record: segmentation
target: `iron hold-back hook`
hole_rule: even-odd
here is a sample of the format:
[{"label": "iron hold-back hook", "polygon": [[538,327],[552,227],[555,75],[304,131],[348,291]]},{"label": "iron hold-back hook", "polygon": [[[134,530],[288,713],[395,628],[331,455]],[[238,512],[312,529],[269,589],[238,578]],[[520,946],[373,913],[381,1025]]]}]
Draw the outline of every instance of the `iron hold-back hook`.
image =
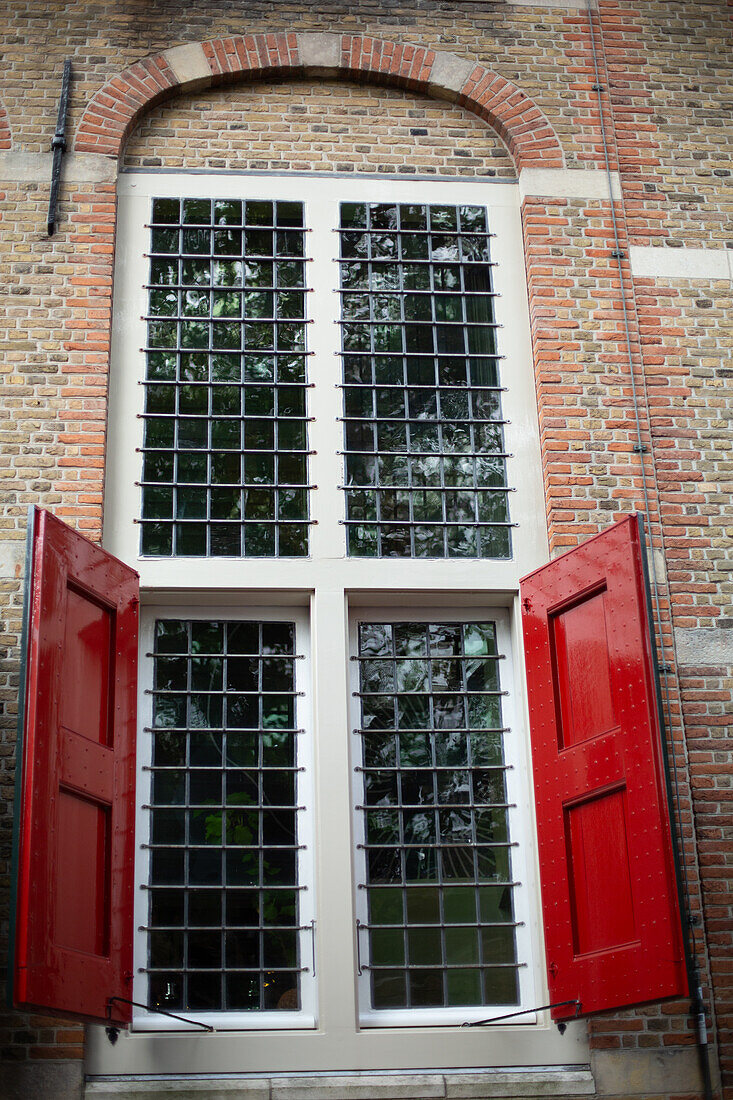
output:
[{"label": "iron hold-back hook", "polygon": [[213,1033],[216,1029],[212,1026],[171,1012],[157,1006],[153,1007],[124,997],[114,996],[107,999],[106,1010],[107,1018],[110,1022],[105,1028],[105,1032],[111,1044],[116,1044],[121,1029],[111,1022],[113,1006],[115,1002],[141,1008],[149,1012],[162,1015],[202,1029],[207,1032]]}]

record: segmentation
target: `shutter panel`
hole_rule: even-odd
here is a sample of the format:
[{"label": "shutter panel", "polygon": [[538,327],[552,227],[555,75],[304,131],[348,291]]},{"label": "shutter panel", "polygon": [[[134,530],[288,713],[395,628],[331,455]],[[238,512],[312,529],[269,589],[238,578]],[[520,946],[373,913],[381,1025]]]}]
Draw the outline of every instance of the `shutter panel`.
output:
[{"label": "shutter panel", "polygon": [[[133,912],[134,812],[138,574],[46,512],[34,511],[32,565],[26,583],[32,584],[27,625],[25,719],[21,786],[16,918],[14,1001],[17,1006],[93,1021],[106,1020],[108,997],[131,997]],[[130,1021],[129,1005],[116,1005],[111,1017],[118,1022]]]},{"label": "shutter panel", "polygon": [[[684,995],[688,992],[670,826],[639,523],[631,516],[523,579],[521,585],[542,896],[550,1001],[580,1000],[581,1016]],[[556,1020],[575,1015],[573,1006],[553,1011]]]}]

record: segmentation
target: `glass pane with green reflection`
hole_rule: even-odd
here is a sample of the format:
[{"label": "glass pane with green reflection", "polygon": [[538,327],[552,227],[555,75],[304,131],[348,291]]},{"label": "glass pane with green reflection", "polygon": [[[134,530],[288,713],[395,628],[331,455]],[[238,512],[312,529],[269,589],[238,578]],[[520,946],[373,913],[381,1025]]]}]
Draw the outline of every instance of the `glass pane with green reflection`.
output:
[{"label": "glass pane with green reflection", "polygon": [[[153,733],[150,842],[151,864],[147,965],[152,1005],[174,1010],[296,1010],[300,1003],[298,820],[295,693],[295,633],[293,623],[160,619],[155,626],[153,662]],[[169,981],[172,967],[180,971]]]},{"label": "glass pane with green reflection", "polygon": [[501,677],[495,624],[491,622],[360,622],[358,637],[362,796],[364,827],[364,883],[367,893],[372,1005],[373,1009],[497,1005],[516,1002],[516,953],[508,810],[504,781],[504,734],[501,718]]},{"label": "glass pane with green reflection", "polygon": [[[344,423],[347,476],[345,491],[348,554],[363,557],[506,558],[512,556],[507,492],[489,228],[484,207],[378,203],[342,203],[340,241]],[[375,452],[376,462],[367,459],[367,452]]]},{"label": "glass pane with green reflection", "polygon": [[[145,389],[141,531],[141,551],[148,556],[232,557],[253,556],[301,557],[308,553],[309,511],[306,402],[305,234],[302,202],[154,198],[152,202],[147,364]],[[272,467],[268,482],[275,489],[266,508],[251,516],[240,504],[240,494],[264,479],[247,457],[258,452]],[[228,506],[217,487],[227,485],[235,492]],[[178,487],[194,482],[200,487],[195,495]],[[282,466],[275,462],[279,453],[288,452]]]}]

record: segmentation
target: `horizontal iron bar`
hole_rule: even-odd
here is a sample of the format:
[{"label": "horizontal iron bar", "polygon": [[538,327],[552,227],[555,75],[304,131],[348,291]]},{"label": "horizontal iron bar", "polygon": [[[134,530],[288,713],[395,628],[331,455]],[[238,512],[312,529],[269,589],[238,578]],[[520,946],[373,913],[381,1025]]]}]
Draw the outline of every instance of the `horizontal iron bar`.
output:
[{"label": "horizontal iron bar", "polygon": [[213,967],[194,967],[178,966],[174,968],[168,966],[159,968],[149,967],[138,967],[138,973],[156,974],[161,973],[170,973],[174,969],[176,974],[220,974],[224,975],[235,974],[252,974],[287,973],[307,973],[310,968],[306,966],[291,966],[287,967],[273,966],[264,966],[255,968]]},{"label": "horizontal iron bar", "polygon": [[247,885],[229,884],[222,886],[215,886],[203,884],[199,885],[193,885],[184,883],[176,884],[158,884],[142,883],[139,888],[146,891],[155,890],[175,890],[179,892],[184,890],[196,892],[215,889],[223,890],[229,893],[241,893],[245,891],[255,892],[272,891],[308,891],[308,885],[289,885],[285,886],[274,884]]},{"label": "horizontal iron bar", "polygon": [[377,924],[372,924],[365,922],[357,922],[359,929],[374,930],[395,930],[446,929],[461,928],[478,929],[487,927],[510,928],[521,927],[525,926],[525,921],[488,921],[481,920],[472,922],[453,922],[439,921],[432,923],[411,922],[407,923]]},{"label": "horizontal iron bar", "polygon": [[[277,230],[297,233],[314,232],[310,228],[304,225],[298,226],[281,226],[274,222],[261,224],[251,223],[238,223],[234,224],[211,222],[185,222],[180,220],[176,222],[155,222],[145,223],[144,228],[156,228],[181,229],[194,228],[213,229],[223,231],[248,229],[255,230]],[[253,201],[269,201],[267,200],[249,200]],[[229,200],[213,200],[217,201],[231,201]]]},{"label": "horizontal iron bar", "polygon": [[[382,320],[376,320],[356,318],[341,318],[333,322],[338,325],[354,325],[373,326],[380,325],[405,327],[409,325],[417,325],[434,328],[440,326],[456,328],[488,328],[493,329],[503,327],[495,322],[461,320],[457,321],[445,321],[434,319],[419,319],[397,318]],[[158,318],[143,318],[155,320]]]},{"label": "horizontal iron bar", "polygon": [[501,963],[490,963],[473,962],[467,963],[407,964],[362,964],[362,970],[381,971],[398,971],[429,970],[442,971],[458,969],[476,969],[480,970],[503,969],[514,969],[525,968],[528,964],[523,962]]},{"label": "horizontal iron bar", "polygon": [[344,519],[338,521],[340,525],[362,525],[384,527],[429,527],[442,530],[447,528],[466,527],[491,527],[495,528],[504,527],[516,528],[520,524],[506,521],[482,520],[466,520],[462,521],[434,520],[393,520],[381,518],[382,519]]},{"label": "horizontal iron bar", "polygon": [[[246,348],[242,349],[199,347],[201,348],[186,348],[176,345],[158,347],[144,346],[137,349],[142,353],[148,354],[161,352],[187,354],[202,354],[219,355],[223,354],[245,356],[260,356],[264,355],[276,357],[296,356],[301,357],[312,357],[316,352],[299,349],[284,350],[280,349],[262,349]],[[471,358],[477,358],[473,354]]]},{"label": "horizontal iron bar", "polygon": [[[409,358],[432,359],[495,360],[506,359],[505,355],[494,353],[465,352],[457,353],[428,351],[430,352],[423,352],[393,351],[389,352],[373,351],[342,350],[333,353],[342,357],[377,358]],[[497,325],[496,328],[503,328],[503,325]],[[166,350],[164,349],[152,349],[156,350]]]},{"label": "horizontal iron bar", "polygon": [[204,382],[191,382],[184,379],[145,379],[138,381],[137,385],[146,386],[151,385],[176,388],[190,387],[200,389],[233,388],[255,388],[259,389],[266,387],[273,390],[284,389],[307,389],[316,387],[314,382],[296,382],[267,380],[263,381],[240,380],[234,381],[224,381],[208,380]]},{"label": "horizontal iron bar", "polygon": [[290,318],[276,317],[250,317],[243,315],[218,316],[209,313],[204,315],[166,314],[144,314],[140,316],[140,320],[155,323],[159,322],[170,323],[175,322],[207,324],[241,324],[303,325],[315,323],[313,318],[299,317]]},{"label": "horizontal iron bar", "polygon": [[372,656],[352,655],[349,660],[354,661],[393,661],[398,660],[421,661],[486,660],[497,660],[506,659],[506,654],[472,654],[464,652],[460,654],[442,655],[427,654],[418,656],[409,656],[400,654],[394,655],[376,655]]},{"label": "horizontal iron bar", "polygon": [[[409,485],[338,485],[338,489],[347,492],[375,492],[379,493],[398,492],[408,492],[414,494],[432,492],[488,493],[493,492],[517,492],[516,487],[506,485],[496,486],[469,485],[463,486],[430,486],[415,484]],[[436,523],[442,523],[442,520],[435,520]],[[160,483],[145,483],[155,485]],[[446,457],[442,455],[438,457]]]},{"label": "horizontal iron bar", "polygon": [[[238,448],[229,450],[220,448],[207,447],[187,448],[181,446],[159,447],[145,445],[135,449],[137,453],[169,455],[170,454],[182,454],[189,455],[193,454],[206,455],[212,454],[217,455],[238,456],[250,454],[262,456],[270,455],[281,457],[310,456],[318,453],[314,450],[262,448]],[[179,487],[185,487],[186,483],[179,483]],[[267,489],[268,484],[261,487]],[[216,487],[212,482],[212,487]]]},{"label": "horizontal iron bar", "polygon": [[[223,263],[250,262],[296,263],[303,264],[313,262],[313,257],[303,255],[299,256],[274,251],[266,253],[244,252],[240,254],[224,253],[208,250],[204,252],[188,252],[184,251],[168,252],[143,252],[143,257],[149,259],[165,258],[180,261],[205,260]],[[191,225],[183,228],[200,229],[211,231],[214,227],[205,225],[199,226]],[[281,289],[303,289],[296,287],[284,287]],[[290,232],[304,232],[301,230],[293,230]],[[450,261],[456,263],[467,261]]]},{"label": "horizontal iron bar", "polygon": [[[411,690],[399,691],[395,690],[385,691],[371,691],[367,692],[353,691],[351,696],[364,698],[388,696],[395,699],[402,698],[411,698],[416,694],[429,695],[433,697],[449,696],[454,697],[458,695],[462,697],[475,696],[505,696],[509,692],[496,689],[433,689],[429,688],[424,691]],[[428,660],[431,658],[403,658],[407,660]]]},{"label": "horizontal iron bar", "polygon": [[398,765],[394,766],[383,766],[379,765],[373,767],[355,766],[353,770],[358,773],[370,774],[388,772],[403,773],[423,772],[438,773],[442,772],[451,773],[459,771],[514,770],[514,765],[507,764],[484,765],[480,764],[452,765],[413,765],[406,767]]},{"label": "horizontal iron bar", "polygon": [[133,484],[139,487],[148,488],[173,488],[180,489],[197,488],[218,490],[227,488],[242,489],[246,490],[250,489],[268,491],[274,491],[290,489],[305,490],[315,490],[319,486],[312,484],[297,484],[277,482],[263,483],[229,482],[230,483],[219,482],[213,483],[209,481],[203,482],[149,481],[137,481]]},{"label": "horizontal iron bar", "polygon": [[[260,734],[268,734],[273,732],[297,734],[305,733],[304,729],[295,729],[287,727],[279,728],[275,731],[258,727],[242,728],[214,727],[147,727],[143,727],[143,732],[154,733],[179,733],[183,734],[192,733],[212,733],[216,734],[229,733],[239,734],[243,733]],[[158,653],[152,656],[160,656]]]},{"label": "horizontal iron bar", "polygon": [[[338,451],[337,454],[343,456],[363,456],[375,458],[384,457],[406,457],[410,458],[427,457],[441,459],[470,458],[514,458],[514,453],[486,451],[477,452],[467,451],[448,451],[444,450],[439,452],[431,451],[399,451],[395,450],[385,451],[372,450],[366,451],[353,449],[346,451]],[[315,452],[293,452],[297,453],[317,453]],[[154,450],[162,450],[158,448]]]},{"label": "horizontal iron bar", "polygon": [[436,735],[462,733],[500,733],[511,732],[511,727],[451,727],[443,729],[430,727],[432,728],[411,728],[399,729],[395,728],[371,729],[357,728],[352,731],[355,735],[370,736],[375,734],[381,735],[423,734]]},{"label": "horizontal iron bar", "polygon": [[[468,851],[472,852],[478,849],[511,848],[520,846],[518,842],[490,842],[468,840],[457,842],[391,843],[357,844],[356,849],[366,851],[392,851],[396,852],[429,850],[438,851]],[[460,808],[471,810],[475,808],[475,804],[462,804]],[[396,809],[413,808],[395,804],[389,809]],[[423,807],[430,810],[430,805]],[[375,882],[369,885],[375,886]]]},{"label": "horizontal iron bar", "polygon": [[[332,292],[342,295],[361,295],[369,300],[385,296],[391,297],[411,295],[427,297],[432,296],[437,298],[446,297],[460,297],[461,299],[475,297],[484,297],[497,298],[502,296],[501,292],[489,290],[443,289],[419,288],[404,288],[400,289],[390,288],[351,288],[338,287]],[[341,262],[352,262],[351,260],[342,260]]]},{"label": "horizontal iron bar", "polygon": [[[515,805],[504,802],[460,802],[448,803],[432,802],[428,804],[422,803],[413,804],[403,803],[387,806],[379,806],[355,805],[354,810],[372,813],[390,811],[414,810],[421,811],[474,809],[505,808],[511,808]],[[379,844],[375,847],[385,847]]]},{"label": "horizontal iron bar", "polygon": [[[145,653],[145,657],[185,657],[195,659],[213,657],[244,657],[252,659],[265,660],[277,659],[282,660],[305,660],[305,654],[279,653],[273,654],[261,653],[247,653],[235,652],[227,653],[223,651],[215,652],[198,652],[194,653],[190,651],[182,652],[150,651]],[[225,621],[234,625],[251,622],[251,620],[229,619],[231,620],[215,620],[219,621]]]},{"label": "horizontal iron bar", "polygon": [[283,772],[287,774],[306,772],[305,766],[282,766],[284,767],[251,765],[246,766],[236,765],[209,765],[183,764],[179,765],[142,765],[140,770],[150,772],[174,772],[178,771],[189,772],[204,772],[223,775],[242,774],[252,777],[257,773]]},{"label": "horizontal iron bar", "polygon": [[[365,928],[369,931],[381,932],[383,927],[387,930],[400,930],[412,932],[418,928],[524,928],[524,921],[436,921],[432,924],[415,921],[401,924],[369,924],[364,921],[357,921],[359,928]],[[474,886],[474,889],[483,890],[482,886]]]},{"label": "horizontal iron bar", "polygon": [[226,843],[220,846],[210,845],[212,846],[189,844],[167,844],[143,843],[139,845],[140,850],[161,851],[215,851],[219,853],[232,850],[245,851],[276,851],[291,852],[307,850],[307,845],[290,845],[258,844],[254,843],[245,845]]},{"label": "horizontal iron bar", "polygon": [[[137,419],[156,419],[176,421],[181,420],[194,420],[208,423],[214,419],[218,422],[241,423],[245,424],[249,421],[292,422],[302,423],[314,421],[314,417],[301,415],[293,416],[269,414],[234,414],[226,415],[215,413],[200,413],[178,412],[169,413],[149,412],[137,413]],[[192,452],[199,448],[191,448]],[[238,449],[235,453],[239,453]]]},{"label": "horizontal iron bar", "polygon": [[[196,517],[174,517],[135,518],[132,523],[144,525],[154,523],[180,524],[189,525],[201,524],[206,525],[224,525],[232,527],[237,527],[251,525],[265,525],[269,526],[282,525],[315,525],[319,521],[303,517],[299,519],[245,518],[237,519]],[[242,555],[221,555],[240,557]]]},{"label": "horizontal iron bar", "polygon": [[[509,387],[493,386],[476,383],[437,383],[429,384],[362,382],[345,382],[336,384],[337,388],[344,389],[365,389],[419,391],[434,391],[442,394],[444,390],[453,391],[457,389],[461,392],[470,392],[477,390],[495,392],[507,392]],[[170,383],[178,385],[183,383]]]},{"label": "horizontal iron bar", "polygon": [[[270,284],[266,285],[249,285],[245,282],[233,285],[217,284],[211,282],[204,284],[188,284],[177,282],[175,283],[154,283],[142,284],[145,290],[194,291],[204,294],[213,292],[218,293],[249,293],[253,292],[262,293],[311,293],[314,288],[303,285],[299,286],[277,285]],[[196,258],[211,260],[213,256],[204,254],[183,256],[179,253],[150,253],[149,257],[155,259],[186,260]],[[214,256],[215,262],[223,262],[246,263],[248,259],[256,259],[259,263],[265,257],[236,257]],[[294,258],[292,262],[299,262],[298,258]],[[286,258],[278,257],[281,261]],[[457,291],[462,294],[467,292]]]},{"label": "horizontal iron bar", "polygon": [[[434,268],[453,267],[475,267],[482,268],[498,266],[496,261],[464,257],[452,259],[430,258],[395,257],[357,256],[341,256],[331,261],[342,265],[352,263],[389,265],[395,268],[402,268],[414,265],[426,266],[430,265]],[[267,258],[253,256],[252,259]],[[295,257],[296,260],[301,258]]]},{"label": "horizontal iron bar", "polygon": [[[231,689],[188,688],[179,690],[173,689],[145,689],[144,694],[156,696],[165,696],[188,697],[202,695],[228,697],[259,697],[267,695],[287,696],[292,697],[304,696],[305,692],[292,689],[257,689],[250,691]],[[291,658],[285,657],[283,658],[270,658],[274,660],[287,660]]]},{"label": "horizontal iron bar", "polygon": [[[196,931],[253,931],[257,932],[282,931],[310,931],[311,925],[242,925],[218,923],[214,924],[188,924],[184,927],[179,925],[161,925],[151,926],[142,925],[138,926],[137,931],[142,932],[174,931],[183,931],[187,932]],[[188,887],[185,889],[213,889],[210,887]],[[224,893],[230,888],[227,887],[218,887],[219,892]]]},{"label": "horizontal iron bar", "polygon": [[[362,890],[381,889],[402,890],[423,889],[427,887],[443,889],[462,885],[461,883],[438,881],[422,880],[418,882],[404,882],[395,884],[389,883],[378,883],[370,884],[357,882],[357,889]],[[493,881],[484,883],[473,882],[468,884],[463,884],[463,888],[475,890],[490,887],[521,887],[523,882],[518,881],[498,882]]]},{"label": "horizontal iron bar", "polygon": [[[512,423],[507,419],[468,417],[450,417],[442,415],[439,419],[437,415],[431,418],[415,416],[390,417],[384,416],[342,416],[335,418],[339,421],[346,423],[406,424],[419,424],[432,427],[444,427],[457,424],[476,425],[490,424],[501,425]],[[159,414],[137,414],[141,416],[155,416]],[[168,416],[180,417],[180,414],[164,414]],[[446,452],[440,452],[439,456],[444,457]],[[246,419],[242,417],[225,419]],[[254,419],[269,419],[262,417],[258,417]]]},{"label": "horizontal iron bar", "polygon": [[496,234],[485,230],[473,230],[467,229],[455,230],[431,228],[399,228],[395,227],[381,228],[371,226],[367,227],[352,227],[338,226],[331,231],[340,234],[347,234],[347,233],[372,236],[377,235],[394,235],[415,237],[430,236],[450,236],[459,238],[476,237],[487,239],[496,237]]}]

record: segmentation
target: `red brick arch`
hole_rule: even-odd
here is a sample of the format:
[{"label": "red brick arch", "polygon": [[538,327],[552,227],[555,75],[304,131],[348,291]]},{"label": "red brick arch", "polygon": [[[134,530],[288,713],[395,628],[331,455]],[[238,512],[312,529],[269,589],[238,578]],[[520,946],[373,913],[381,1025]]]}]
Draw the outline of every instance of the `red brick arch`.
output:
[{"label": "red brick arch", "polygon": [[84,114],[75,140],[75,150],[119,157],[126,139],[141,116],[157,102],[185,91],[237,81],[250,81],[301,75],[310,71],[356,81],[408,88],[439,99],[449,99],[484,119],[504,140],[518,167],[563,167],[564,159],[559,140],[550,122],[537,105],[513,83],[478,64],[420,46],[353,35],[280,33],[229,36],[201,43],[200,68],[207,64],[209,72],[198,72],[189,79],[179,80],[165,53],[149,55],[118,74],[93,96]]},{"label": "red brick arch", "polygon": [[11,134],[9,120],[4,106],[0,102],[0,150],[9,150],[11,147]]}]

